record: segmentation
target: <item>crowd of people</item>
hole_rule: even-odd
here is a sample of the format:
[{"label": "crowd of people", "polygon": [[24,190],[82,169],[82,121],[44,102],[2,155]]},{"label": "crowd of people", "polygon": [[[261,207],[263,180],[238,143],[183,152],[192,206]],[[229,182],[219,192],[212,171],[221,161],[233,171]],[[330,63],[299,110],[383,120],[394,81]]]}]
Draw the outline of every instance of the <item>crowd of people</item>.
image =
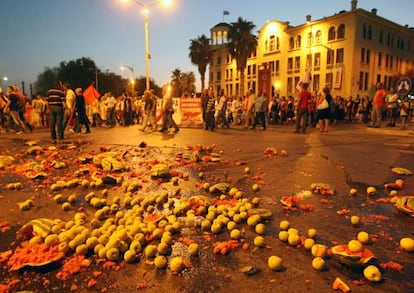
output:
[{"label": "crowd of people", "polygon": [[[370,127],[380,127],[382,121],[387,121],[386,127],[395,127],[398,122],[403,130],[406,126],[407,119],[412,111],[410,101],[400,99],[394,88],[386,91],[381,83],[377,83],[377,90],[372,98],[359,96],[344,98],[339,96],[333,97],[327,87],[312,94],[307,83],[302,83],[296,97],[275,95],[269,98],[264,92],[256,92],[250,88],[243,97],[228,97],[222,89],[215,95],[212,88],[204,89],[201,95],[201,109],[204,129],[213,131],[218,127],[227,128],[238,125],[245,128],[254,129],[259,125],[261,130],[266,130],[268,125],[296,125],[295,132],[304,133],[308,127],[316,127],[322,132],[327,132],[331,124],[363,123]],[[146,91],[142,97],[131,97],[126,91],[116,98],[108,91],[88,105],[87,104],[81,88],[72,89],[70,85],[59,82],[44,96],[39,94],[30,99],[19,90],[18,86],[8,86],[5,94],[0,87],[0,132],[14,132],[18,134],[40,128],[49,128],[52,141],[64,139],[66,132],[91,134],[91,127],[112,127],[139,124],[142,131],[166,131],[173,128],[176,133],[180,128],[174,121],[171,95],[164,92],[162,98],[157,97],[152,90]],[[156,118],[158,100],[162,101],[160,113]],[[158,120],[163,125],[158,129]]]},{"label": "crowd of people", "polygon": [[369,127],[380,127],[380,121],[388,121],[386,127],[396,127],[397,123],[401,123],[401,128],[405,129],[407,120],[412,111],[412,104],[408,98],[400,99],[394,87],[387,92],[383,88],[382,83],[377,83],[377,91],[372,99],[368,96],[362,97],[358,96],[345,98],[340,96],[332,96],[330,89],[326,87],[311,94],[308,83],[300,83],[297,97],[277,95],[268,98],[264,92],[255,93],[253,89],[249,90],[243,98],[226,97],[222,89],[215,98],[212,89],[206,89],[202,92],[201,101],[203,116],[204,128],[213,130],[218,126],[227,128],[231,125],[240,125],[254,130],[260,121],[261,129],[265,130],[267,125],[296,125],[296,132],[306,132],[307,127],[316,127],[322,132],[328,132],[330,125],[351,124],[357,123],[365,124]]}]

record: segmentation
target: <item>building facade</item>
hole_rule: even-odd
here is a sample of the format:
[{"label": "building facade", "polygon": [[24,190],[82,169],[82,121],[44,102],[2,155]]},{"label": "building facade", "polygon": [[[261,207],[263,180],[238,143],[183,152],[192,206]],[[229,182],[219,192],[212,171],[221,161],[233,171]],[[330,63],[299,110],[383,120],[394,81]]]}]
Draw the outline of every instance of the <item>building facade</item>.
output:
[{"label": "building facade", "polygon": [[[383,82],[387,89],[394,85],[398,78],[414,71],[414,29],[400,25],[377,15],[376,8],[369,11],[357,8],[357,1],[353,0],[349,11],[341,11],[334,15],[313,21],[310,15],[306,16],[306,22],[298,26],[290,26],[288,22],[274,20],[266,22],[258,32],[256,53],[248,59],[245,75],[245,89],[252,88],[258,91],[264,91],[271,95],[278,94],[282,96],[296,95],[299,81],[306,81],[310,83],[312,91],[317,91],[326,86],[330,88],[333,95],[343,97],[372,95],[377,82]],[[226,47],[229,24],[221,23],[211,28],[212,61],[209,68],[209,85],[217,92],[221,89],[225,90],[228,95],[240,96],[246,93],[240,93],[240,75],[236,68],[236,63],[228,53]]]}]

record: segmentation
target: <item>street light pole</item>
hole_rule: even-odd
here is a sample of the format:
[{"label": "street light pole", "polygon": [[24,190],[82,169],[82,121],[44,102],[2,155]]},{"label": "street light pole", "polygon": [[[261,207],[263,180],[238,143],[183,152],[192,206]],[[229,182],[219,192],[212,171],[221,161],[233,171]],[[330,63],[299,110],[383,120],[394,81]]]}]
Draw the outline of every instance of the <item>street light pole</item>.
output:
[{"label": "street light pole", "polygon": [[145,38],[145,42],[146,62],[146,90],[149,91],[150,89],[150,58],[151,58],[149,50],[149,42],[148,23],[148,17],[149,11],[146,7],[144,10],[144,22]]},{"label": "street light pole", "polygon": [[155,0],[152,2],[148,4],[144,3],[143,2],[139,0],[135,0],[134,2],[138,5],[142,7],[144,15],[144,21],[145,43],[145,53],[146,75],[146,91],[150,90],[150,63],[151,55],[149,51],[149,32],[148,28],[149,24],[148,18],[150,8],[160,3],[162,3],[166,6],[171,5],[169,4],[173,1],[169,0]]},{"label": "street light pole", "polygon": [[122,69],[126,68],[130,70],[132,75],[131,84],[132,94],[134,94],[134,90],[135,90],[134,86],[135,82],[135,71],[133,65],[129,66],[130,65],[122,65],[121,68]]}]

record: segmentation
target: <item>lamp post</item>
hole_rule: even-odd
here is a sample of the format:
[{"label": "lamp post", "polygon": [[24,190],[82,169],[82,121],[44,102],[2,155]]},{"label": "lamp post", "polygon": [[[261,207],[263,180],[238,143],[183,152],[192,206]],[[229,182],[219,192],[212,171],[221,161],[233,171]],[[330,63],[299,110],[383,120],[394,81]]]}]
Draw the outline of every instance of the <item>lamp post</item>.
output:
[{"label": "lamp post", "polygon": [[163,6],[168,6],[173,1],[171,0],[156,0],[149,3],[145,3],[141,1],[137,0],[134,0],[136,4],[142,7],[142,9],[144,16],[144,21],[145,43],[145,54],[146,76],[146,91],[150,90],[150,63],[151,55],[149,51],[149,30],[148,32],[149,20],[148,22],[150,8],[157,5],[161,3],[165,5]]},{"label": "lamp post", "polygon": [[5,76],[1,78],[0,81],[0,87],[2,85],[2,81],[8,81],[8,77],[6,76]]},{"label": "lamp post", "polygon": [[122,64],[121,69],[125,69],[126,68],[130,70],[132,75],[131,82],[132,95],[133,93],[134,95],[134,92],[135,86],[134,88],[135,80],[135,71],[133,66],[131,65],[132,66],[127,65],[123,65]]}]

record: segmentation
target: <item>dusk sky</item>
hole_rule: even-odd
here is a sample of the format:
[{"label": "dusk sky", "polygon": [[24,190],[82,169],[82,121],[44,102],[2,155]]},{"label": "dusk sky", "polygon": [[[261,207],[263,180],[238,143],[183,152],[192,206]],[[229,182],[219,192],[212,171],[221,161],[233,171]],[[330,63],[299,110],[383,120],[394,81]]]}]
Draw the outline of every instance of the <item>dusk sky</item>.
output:
[{"label": "dusk sky", "polygon": [[[2,81],[3,90],[6,85],[26,83],[26,92],[29,92],[28,87],[46,67],[53,68],[63,61],[69,61],[84,57],[92,59],[102,71],[108,70],[127,78],[131,77],[131,71],[120,70],[122,65],[133,66],[137,76],[145,76],[145,53],[144,18],[141,8],[133,0],[126,4],[124,0],[0,0],[0,21],[1,39],[0,62],[0,77],[8,76],[9,81]],[[277,0],[173,0],[172,7],[165,9],[160,5],[153,7],[149,15],[149,45],[152,58],[150,63],[151,77],[160,86],[170,81],[171,72],[177,68],[184,72],[194,71],[197,79],[197,88],[200,84],[197,67],[191,64],[188,56],[190,41],[204,34],[210,38],[210,28],[223,21],[223,10],[231,14],[224,16],[224,21],[230,23],[236,21],[238,17],[251,21],[256,25],[255,33],[269,20],[289,21],[292,26],[304,24],[308,13],[314,20],[335,14],[342,10],[350,10],[350,0],[281,1]],[[358,0],[358,7],[369,11],[373,8],[378,9],[377,14],[398,24],[414,26],[413,20],[414,0]],[[155,1],[140,0],[139,2],[149,4]]]}]

